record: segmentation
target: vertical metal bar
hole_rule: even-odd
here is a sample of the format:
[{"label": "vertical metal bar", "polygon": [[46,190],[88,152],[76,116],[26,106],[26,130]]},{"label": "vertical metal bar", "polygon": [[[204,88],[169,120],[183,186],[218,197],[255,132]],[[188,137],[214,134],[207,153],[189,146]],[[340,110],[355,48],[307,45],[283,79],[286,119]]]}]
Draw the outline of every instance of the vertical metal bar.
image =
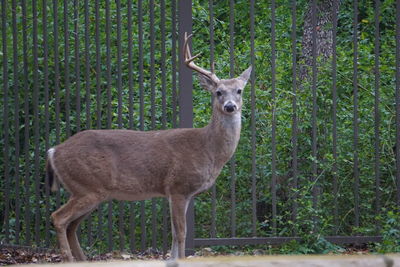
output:
[{"label": "vertical metal bar", "polygon": [[[144,76],[143,67],[143,19],[142,0],[138,0],[138,28],[139,58],[139,87],[140,109],[140,130],[144,131],[144,95],[143,74]],[[146,248],[147,239],[146,238],[147,235],[145,221],[146,221],[145,212],[145,201],[140,201],[140,214],[141,236],[141,249],[143,252]]]},{"label": "vertical metal bar", "polygon": [[36,245],[40,246],[40,237],[39,233],[40,229],[40,194],[39,165],[40,156],[39,147],[39,118],[38,107],[39,103],[38,80],[38,42],[37,35],[38,37],[37,8],[37,4],[36,0],[33,0],[32,3],[33,27],[32,35],[33,39],[33,101],[34,123],[34,158],[35,158],[34,162],[35,198],[35,241]]},{"label": "vertical metal bar", "polygon": [[234,44],[235,36],[235,29],[234,31],[235,23],[235,2],[234,0],[230,0],[229,13],[229,33],[230,37],[229,42],[229,51],[230,59],[229,63],[230,69],[230,78],[234,78],[235,76],[235,52],[234,54],[235,48],[235,42]]},{"label": "vertical metal bar", "polygon": [[133,202],[130,203],[129,218],[129,226],[130,224],[129,233],[129,237],[130,235],[129,241],[130,251],[132,251],[132,252],[136,250],[136,246],[135,244],[136,240],[135,235],[135,230],[136,226],[135,219],[135,213],[134,211],[135,203]]},{"label": "vertical metal bar", "polygon": [[79,0],[74,0],[74,35],[75,44],[74,42],[75,56],[75,75],[76,79],[75,86],[76,91],[75,95],[76,99],[76,131],[79,132],[81,127],[81,97],[80,92],[81,88],[80,81],[80,55],[79,48],[80,44],[79,35]]},{"label": "vertical metal bar", "polygon": [[[96,55],[96,96],[97,112],[96,110],[97,116],[97,129],[99,129],[102,127],[101,118],[101,83],[100,85],[101,70],[100,66],[101,62],[100,41],[100,27],[99,22],[100,24],[99,5],[99,0],[96,0],[95,5],[95,33]],[[101,220],[100,219],[99,222],[99,226],[101,222]],[[99,209],[99,214],[101,210],[102,209]]]},{"label": "vertical metal bar", "polygon": [[[50,146],[49,143],[49,134],[50,128],[49,123],[49,92],[48,69],[48,39],[47,26],[48,28],[47,21],[47,0],[42,0],[42,18],[43,40],[43,47],[44,51],[43,60],[44,87],[45,115],[45,147],[46,153]],[[45,215],[45,247],[49,247],[50,243],[50,191],[48,179],[49,178],[46,172],[45,177],[45,204],[46,208]]]},{"label": "vertical metal bar", "polygon": [[156,116],[155,112],[156,106],[155,99],[156,95],[155,84],[155,39],[154,18],[154,0],[150,0],[149,3],[150,7],[150,76],[151,98],[151,129],[154,130],[156,125]]},{"label": "vertical metal bar", "polygon": [[397,192],[397,206],[400,206],[400,0],[396,0],[396,89],[395,93],[396,103],[396,147],[395,151],[396,157],[396,170]]},{"label": "vertical metal bar", "polygon": [[[96,112],[97,118],[97,124],[96,126],[98,130],[102,127],[101,118],[101,87],[100,82],[101,72],[100,63],[101,65],[100,42],[100,27],[99,0],[95,0],[95,35],[96,57],[96,102],[97,108]],[[100,241],[103,235],[103,214],[102,210],[104,206],[100,204],[98,210],[98,225],[97,236]]]},{"label": "vertical metal bar", "polygon": [[[133,76],[132,71],[133,73],[132,52],[133,43],[132,32],[132,0],[128,0],[127,4],[128,6],[128,15],[127,13],[128,19],[127,25],[128,29],[128,70],[129,104],[129,129],[133,129],[133,96]],[[130,251],[135,251],[135,223],[134,208],[134,204],[135,203],[131,202],[129,208],[129,243]]]},{"label": "vertical metal bar", "polygon": [[133,91],[133,73],[132,52],[133,45],[132,30],[132,0],[128,0],[127,5],[128,5],[127,10],[128,10],[127,19],[127,24],[128,46],[128,83],[129,99],[128,103],[129,111],[129,129],[133,129],[133,110],[133,100],[134,96]]},{"label": "vertical metal bar", "polygon": [[[313,186],[312,189],[312,193],[313,209],[315,210],[317,209],[318,197],[317,174],[318,170],[317,161],[317,93],[316,89],[317,77],[317,67],[316,63],[317,57],[317,35],[316,31],[317,23],[317,7],[316,0],[313,0],[312,3],[312,99],[313,103],[312,114],[312,182]],[[314,217],[314,230],[317,226],[317,219],[318,218]]]},{"label": "vertical metal bar", "polygon": [[271,90],[272,110],[272,121],[271,144],[272,149],[271,168],[272,178],[271,185],[272,207],[272,231],[275,236],[276,234],[276,230],[277,224],[276,220],[277,212],[276,185],[277,181],[276,180],[276,128],[277,121],[276,120],[276,61],[276,42],[275,37],[276,39],[275,26],[275,0],[271,0],[271,48],[272,52],[271,65],[271,84],[272,92]]},{"label": "vertical metal bar", "polygon": [[177,85],[177,79],[176,75],[177,73],[176,62],[177,58],[176,51],[177,34],[176,23],[177,23],[176,18],[176,1],[178,0],[172,0],[171,3],[171,24],[172,30],[171,28],[172,36],[171,58],[172,64],[172,79],[171,83],[172,89],[172,127],[175,128],[177,127],[177,89],[176,91]]},{"label": "vertical metal bar", "polygon": [[[54,83],[55,91],[55,113],[56,125],[55,123],[56,129],[56,144],[60,144],[60,107],[59,84],[59,56],[58,29],[58,2],[57,0],[53,0],[53,18],[54,24],[53,22],[54,46],[54,65],[55,79]],[[59,205],[59,193],[58,195],[57,208]]]},{"label": "vertical metal bar", "polygon": [[[106,31],[106,54],[107,82],[106,86],[107,96],[107,124],[106,128],[111,130],[112,126],[112,117],[111,104],[112,100],[111,91],[111,56],[110,49],[111,51],[110,34],[111,29],[110,14],[110,0],[106,0],[105,3]],[[113,213],[113,201],[109,199],[108,204],[107,229],[107,239],[108,251],[113,251],[113,227],[112,223]]]},{"label": "vertical metal bar", "polygon": [[113,212],[112,214],[113,208],[113,203],[111,199],[109,202],[108,200],[108,210],[107,233],[107,242],[108,252],[110,252],[112,251],[114,246],[113,239],[113,226],[112,222]]},{"label": "vertical metal bar", "polygon": [[[110,0],[106,0],[106,54],[107,60],[106,58],[107,72],[107,125],[107,129],[112,129],[111,103],[112,99],[111,94],[111,56],[110,49],[111,51],[110,34],[111,27],[110,18]],[[107,239],[108,251],[112,251],[114,246],[113,237],[113,227],[112,223],[113,213],[113,200],[108,201],[107,231]]]},{"label": "vertical metal bar", "polygon": [[[118,128],[121,129],[122,127],[122,110],[123,106],[122,99],[122,75],[121,71],[122,59],[121,34],[121,5],[120,0],[116,0],[117,24],[117,80],[118,102]],[[123,251],[125,247],[124,218],[124,202],[119,201],[118,205],[119,219],[119,240],[120,250]]]},{"label": "vertical metal bar", "polygon": [[359,202],[359,179],[358,156],[358,134],[359,130],[358,105],[358,44],[357,40],[358,36],[357,32],[358,30],[358,0],[354,0],[354,9],[353,32],[353,45],[354,49],[353,60],[353,95],[354,99],[353,106],[353,115],[354,135],[353,140],[354,162],[353,166],[354,178],[354,200],[355,222],[355,227],[359,227],[359,215],[360,211]]},{"label": "vertical metal bar", "polygon": [[68,18],[69,14],[68,5],[69,1],[68,0],[64,0],[64,55],[64,76],[65,82],[64,80],[65,96],[65,115],[66,131],[66,135],[67,139],[69,137],[71,133],[70,128],[70,87],[69,66],[69,35]]},{"label": "vertical metal bar", "polygon": [[[179,128],[189,128],[193,127],[193,109],[192,90],[193,86],[192,73],[190,69],[186,67],[183,58],[183,49],[180,49],[184,42],[184,33],[192,34],[192,1],[184,0],[179,0],[178,5],[178,15],[179,23],[178,27],[179,31],[179,99],[180,106],[179,119]],[[186,248],[186,254],[194,252],[194,201],[192,200],[189,205],[187,212],[187,225]]]},{"label": "vertical metal bar", "polygon": [[210,23],[209,27],[210,35],[210,67],[213,68],[214,58],[214,52],[215,48],[214,39],[214,17],[213,0],[209,0],[209,13],[210,19],[209,23]]},{"label": "vertical metal bar", "polygon": [[30,155],[29,151],[30,145],[30,130],[29,107],[29,96],[30,90],[28,84],[28,51],[27,28],[27,17],[26,4],[25,0],[21,0],[22,16],[23,40],[23,58],[24,78],[24,82],[23,84],[25,89],[24,104],[24,140],[25,144],[24,149],[25,177],[24,181],[25,187],[25,197],[24,201],[25,211],[24,215],[25,235],[25,245],[29,246],[31,244],[30,211],[31,213],[30,200],[30,160]]},{"label": "vertical metal bar", "polygon": [[[55,121],[56,135],[56,144],[60,144],[60,87],[60,79],[59,60],[59,56],[58,23],[58,0],[53,0],[53,18],[54,24],[53,22],[54,42],[54,72],[55,78],[54,82],[55,98],[55,117],[56,123]],[[58,208],[60,207],[61,197],[60,191],[57,191],[56,196],[56,207]]]},{"label": "vertical metal bar", "polygon": [[19,72],[18,68],[19,64],[18,59],[18,48],[17,9],[17,5],[16,0],[12,0],[12,19],[13,51],[13,70],[14,78],[13,76],[14,90],[14,123],[15,133],[14,137],[15,141],[15,202],[15,242],[18,246],[20,243],[20,211],[21,207],[20,200],[20,139],[19,133],[20,131],[19,114],[20,116],[19,99],[19,88],[20,84],[18,76]]},{"label": "vertical metal bar", "polygon": [[162,104],[162,129],[166,128],[167,121],[166,116],[167,103],[166,101],[167,97],[166,92],[166,43],[165,33],[166,35],[165,28],[166,16],[165,9],[166,7],[165,0],[161,0],[160,2],[161,8],[160,6],[161,12],[160,26],[161,34],[161,70],[162,74],[161,78],[161,82]]},{"label": "vertical metal bar", "polygon": [[[111,26],[110,17],[110,0],[106,0],[105,3],[106,30],[106,66],[107,72],[106,76],[107,82],[106,86],[107,98],[107,129],[111,129],[112,127],[112,114],[111,105],[112,101],[111,90],[111,56],[110,52],[111,48],[110,37]],[[109,211],[109,215],[110,213],[110,209],[112,209],[112,201],[109,201],[108,203]],[[110,216],[108,220],[111,220]],[[110,234],[109,232],[109,236],[110,238]]]},{"label": "vertical metal bar", "polygon": [[[90,80],[90,43],[89,34],[90,30],[89,27],[90,23],[89,18],[89,0],[85,0],[84,2],[85,18],[85,74],[86,104],[86,129],[90,129],[91,127],[91,113],[90,109],[91,103],[91,95],[90,91],[91,87]],[[89,216],[88,221],[91,220],[91,216]],[[91,233],[89,232],[89,237]]]},{"label": "vertical metal bar", "polygon": [[256,193],[256,130],[255,123],[256,125],[255,114],[255,103],[256,99],[255,90],[255,45],[254,40],[255,36],[254,27],[255,18],[254,17],[254,12],[255,0],[250,0],[250,33],[251,55],[251,65],[253,66],[253,70],[251,76],[251,137],[252,157],[252,174],[251,172],[252,186],[251,190],[252,198],[252,235],[255,236],[257,235],[257,231],[256,226],[257,226],[256,207],[257,200]]},{"label": "vertical metal bar", "polygon": [[[296,0],[292,0],[292,23],[291,27],[292,51],[292,90],[293,94],[292,103],[292,150],[292,189],[294,193],[292,195],[293,204],[292,209],[292,221],[296,223],[297,217],[298,201],[298,195],[297,191],[298,187],[298,158],[297,154],[298,150],[298,138],[297,134],[298,130],[297,107],[297,53],[296,20]],[[297,234],[297,230],[295,228],[292,234],[295,235]]]},{"label": "vertical metal bar", "polygon": [[[154,130],[156,126],[156,104],[155,100],[156,96],[155,83],[155,36],[154,13],[154,0],[150,0],[150,58],[150,72],[151,102],[151,129]],[[152,225],[152,248],[156,251],[157,243],[157,208],[156,210],[157,201],[154,197],[151,201],[152,203],[151,207],[152,215],[151,219]]]},{"label": "vertical metal bar", "polygon": [[140,212],[141,216],[140,216],[141,234],[141,251],[145,251],[145,250],[147,246],[147,238],[146,219],[146,215],[145,211],[146,211],[145,205],[145,201],[140,201]]},{"label": "vertical metal bar", "polygon": [[[89,17],[89,0],[84,0],[85,22],[85,84],[86,112],[86,129],[91,129],[91,113],[90,109],[91,103],[91,95],[90,90],[91,92],[90,75],[90,55],[89,24],[90,24]],[[87,225],[86,231],[87,235],[87,244],[89,247],[92,246],[93,239],[92,232],[92,215],[90,214],[87,219],[86,225]]]},{"label": "vertical metal bar", "polygon": [[9,91],[8,80],[8,66],[7,43],[7,0],[2,0],[2,33],[3,73],[3,93],[4,103],[3,110],[4,122],[3,126],[4,132],[4,152],[3,150],[4,158],[4,177],[5,181],[4,186],[4,225],[5,239],[6,243],[9,243],[10,227],[9,221],[10,189],[9,163],[9,114],[8,105],[9,107],[8,98]]},{"label": "vertical metal bar", "polygon": [[[167,120],[167,116],[166,111],[167,107],[166,80],[166,56],[167,58],[166,51],[166,39],[165,37],[166,33],[165,29],[166,17],[166,11],[165,13],[166,7],[165,0],[160,0],[161,6],[161,15],[160,13],[161,19],[160,23],[161,35],[161,55],[162,89],[161,88],[162,94],[162,129],[166,129]],[[167,252],[168,248],[168,203],[165,197],[162,201],[162,249],[164,256]]]},{"label": "vertical metal bar", "polygon": [[121,5],[120,0],[116,0],[117,30],[117,81],[118,103],[118,116],[117,120],[118,124],[118,128],[122,129],[122,110],[123,106],[122,99],[122,72],[121,68],[122,62],[122,57],[121,36]]},{"label": "vertical metal bar", "polygon": [[[210,34],[210,63],[211,69],[213,69],[214,59],[214,15],[213,4],[213,0],[209,0],[209,12],[210,20],[209,24],[210,24],[209,28]],[[210,234],[211,238],[215,238],[216,236],[216,186],[215,182],[211,189],[212,194],[211,199],[211,223]]]},{"label": "vertical metal bar", "polygon": [[140,130],[144,131],[144,98],[143,77],[143,46],[143,15],[142,4],[142,0],[138,0],[138,33],[139,55],[139,99],[140,97],[139,104],[140,108],[139,112],[140,118],[139,117],[140,126]]},{"label": "vertical metal bar", "polygon": [[[231,191],[231,237],[236,237],[236,170],[235,165],[236,167],[236,160],[234,154],[230,162],[231,183],[230,187]],[[230,78],[234,78],[235,73],[234,66],[234,10],[234,6],[235,8],[234,0],[230,0],[230,14],[229,18],[230,44]]]},{"label": "vertical metal bar", "polygon": [[[381,203],[380,202],[381,197],[380,184],[380,134],[379,130],[380,126],[380,114],[379,110],[380,100],[380,93],[379,89],[380,85],[380,72],[379,68],[380,60],[379,62],[380,50],[380,40],[379,25],[380,5],[380,1],[376,0],[375,3],[375,45],[374,49],[375,55],[375,64],[374,68],[375,78],[375,105],[374,109],[375,125],[375,192],[376,196],[375,205],[375,214],[379,215]],[[380,227],[379,221],[378,221],[376,226],[378,231]]]},{"label": "vertical metal bar", "polygon": [[332,117],[333,125],[332,134],[333,144],[332,142],[333,164],[332,168],[333,174],[333,184],[334,206],[334,216],[335,234],[337,234],[339,226],[338,203],[338,181],[337,170],[338,172],[337,163],[337,70],[337,52],[336,48],[337,36],[338,11],[337,9],[338,5],[334,4],[333,7],[333,16],[332,14],[333,22],[333,27],[332,58]]}]

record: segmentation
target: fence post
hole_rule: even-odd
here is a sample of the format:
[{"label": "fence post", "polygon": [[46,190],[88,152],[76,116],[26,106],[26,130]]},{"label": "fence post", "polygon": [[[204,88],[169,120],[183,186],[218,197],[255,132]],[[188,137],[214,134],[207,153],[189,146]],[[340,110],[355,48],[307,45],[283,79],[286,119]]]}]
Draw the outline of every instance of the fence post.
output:
[{"label": "fence post", "polygon": [[[179,128],[189,128],[193,127],[193,110],[192,93],[193,83],[191,70],[186,67],[183,60],[182,46],[184,42],[184,33],[192,34],[192,0],[178,0],[178,13],[179,53]],[[194,201],[192,200],[189,205],[187,213],[187,226],[186,249],[186,255],[192,255],[194,252]]]}]

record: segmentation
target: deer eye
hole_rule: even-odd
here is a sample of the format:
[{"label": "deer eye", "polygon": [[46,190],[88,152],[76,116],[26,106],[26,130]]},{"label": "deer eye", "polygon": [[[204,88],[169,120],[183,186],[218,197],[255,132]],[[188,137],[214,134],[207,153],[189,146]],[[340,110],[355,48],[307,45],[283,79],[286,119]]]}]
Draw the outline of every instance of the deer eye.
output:
[{"label": "deer eye", "polygon": [[241,88],[240,90],[239,88],[237,91],[237,94],[241,94],[242,92]]},{"label": "deer eye", "polygon": [[218,91],[216,92],[217,96],[221,96],[222,95],[221,91]]}]

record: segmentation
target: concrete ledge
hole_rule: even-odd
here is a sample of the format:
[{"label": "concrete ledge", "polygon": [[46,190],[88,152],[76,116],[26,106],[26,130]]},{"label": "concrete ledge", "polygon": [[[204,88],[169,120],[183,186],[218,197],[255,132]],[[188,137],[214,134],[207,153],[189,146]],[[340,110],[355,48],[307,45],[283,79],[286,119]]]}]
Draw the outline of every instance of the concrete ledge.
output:
[{"label": "concrete ledge", "polygon": [[[315,256],[303,255],[299,256],[295,255],[263,256],[223,256],[206,258],[202,257],[191,258],[183,260],[173,261],[120,261],[98,262],[69,263],[57,264],[63,267],[89,267],[100,266],[137,267],[224,267],[290,267],[294,266],[299,267],[307,266],[320,267],[339,267],[343,266],[358,267],[400,267],[400,254],[390,254],[386,255],[331,255]],[[40,266],[48,267],[55,264],[49,264],[31,265],[28,266]],[[26,266],[28,265],[13,265],[16,266]]]},{"label": "concrete ledge", "polygon": [[213,266],[224,267],[294,267],[292,266],[301,267],[311,266],[316,267],[340,267],[344,266],[359,267],[400,267],[400,255],[338,255],[333,256],[329,255],[325,256],[295,256],[287,255],[285,256],[269,256],[255,257],[257,256],[249,257],[234,257],[202,258],[197,258],[178,261],[176,264],[167,264],[167,267],[209,267]]},{"label": "concrete ledge", "polygon": [[393,260],[393,267],[400,267],[400,254],[389,254],[385,255],[390,259]]},{"label": "concrete ledge", "polygon": [[96,266],[104,267],[108,266],[127,267],[165,267],[167,262],[163,261],[93,261],[95,262],[63,263],[58,263],[36,264],[30,264],[14,265],[10,265],[8,266],[17,267],[49,267],[53,266],[68,267],[98,267]]}]

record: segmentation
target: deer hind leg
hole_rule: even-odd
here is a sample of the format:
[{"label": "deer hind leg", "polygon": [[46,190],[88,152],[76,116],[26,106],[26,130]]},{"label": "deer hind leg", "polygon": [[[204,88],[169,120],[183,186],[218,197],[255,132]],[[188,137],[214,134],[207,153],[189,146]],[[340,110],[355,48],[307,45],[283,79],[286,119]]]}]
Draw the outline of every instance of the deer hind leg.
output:
[{"label": "deer hind leg", "polygon": [[87,195],[82,197],[71,197],[68,202],[56,211],[51,215],[56,231],[57,236],[59,243],[61,252],[64,260],[69,261],[73,261],[73,257],[70,246],[67,236],[67,229],[72,222],[83,216],[89,212],[96,207],[99,202],[102,202],[98,198]]},{"label": "deer hind leg", "polygon": [[169,198],[171,214],[172,236],[172,241],[171,258],[175,259],[176,258],[185,258],[185,249],[186,227],[186,213],[189,202],[189,198],[182,196],[172,196]]},{"label": "deer hind leg", "polygon": [[76,232],[80,223],[92,212],[90,210],[89,212],[71,222],[67,228],[67,237],[73,257],[78,261],[85,261],[86,257],[83,252],[80,246],[79,241],[77,237]]}]

